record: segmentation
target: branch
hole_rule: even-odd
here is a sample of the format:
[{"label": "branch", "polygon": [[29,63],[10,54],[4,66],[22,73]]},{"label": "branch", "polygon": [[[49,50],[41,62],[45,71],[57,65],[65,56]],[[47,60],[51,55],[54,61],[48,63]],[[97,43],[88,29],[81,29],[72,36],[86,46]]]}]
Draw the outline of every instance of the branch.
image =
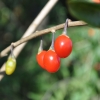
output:
[{"label": "branch", "polygon": [[[16,47],[21,44],[26,42],[36,37],[49,33],[53,30],[59,30],[63,28],[64,28],[65,23],[59,25],[46,29],[33,33],[33,34],[19,40],[13,43],[13,46]],[[75,21],[73,22],[68,22],[68,25],[69,27],[74,26],[79,26],[86,25],[86,23],[81,21]],[[2,57],[6,55],[10,50],[10,46],[8,47],[1,52],[0,57]]]},{"label": "branch", "polygon": [[[49,0],[46,5],[45,5],[41,11],[31,24],[26,31],[22,37],[22,38],[26,37],[30,35],[34,32],[41,22],[51,10],[58,1],[59,0]],[[24,43],[18,46],[19,45],[15,45],[17,46],[14,50],[13,52],[15,56],[15,57],[19,57],[18,56],[26,44],[28,42],[24,42]],[[1,52],[0,57],[6,56],[9,51],[10,51],[10,47],[7,47],[6,49]],[[1,73],[5,71],[5,63],[4,63],[1,68],[0,71],[0,73]],[[4,74],[3,74],[1,75],[0,75],[0,79],[1,81],[4,76]]]}]

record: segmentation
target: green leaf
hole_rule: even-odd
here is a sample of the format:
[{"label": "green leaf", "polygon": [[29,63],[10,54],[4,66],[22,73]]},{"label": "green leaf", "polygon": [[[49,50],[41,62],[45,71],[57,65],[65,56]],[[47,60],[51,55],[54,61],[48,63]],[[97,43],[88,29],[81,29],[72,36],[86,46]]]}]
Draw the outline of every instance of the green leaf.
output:
[{"label": "green leaf", "polygon": [[69,0],[68,3],[69,10],[72,15],[77,18],[86,22],[91,25],[95,27],[100,27],[100,4],[98,4],[91,2],[87,1],[83,0],[85,1],[81,0]]}]

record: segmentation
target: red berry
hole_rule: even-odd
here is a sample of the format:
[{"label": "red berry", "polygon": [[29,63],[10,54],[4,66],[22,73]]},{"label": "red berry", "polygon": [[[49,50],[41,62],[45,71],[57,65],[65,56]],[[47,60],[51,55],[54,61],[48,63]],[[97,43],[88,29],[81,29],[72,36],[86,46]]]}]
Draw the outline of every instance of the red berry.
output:
[{"label": "red berry", "polygon": [[69,56],[72,50],[72,42],[70,38],[66,35],[62,34],[63,35],[58,36],[55,41],[54,46],[55,51],[60,58],[64,58]]},{"label": "red berry", "polygon": [[46,52],[47,51],[42,51],[38,53],[36,57],[37,61],[41,68],[42,67],[44,70],[43,58],[44,60],[44,56]]},{"label": "red berry", "polygon": [[45,53],[44,58],[44,65],[46,70],[51,73],[54,73],[58,71],[60,67],[60,59],[57,54],[56,54],[54,50],[49,50]]}]

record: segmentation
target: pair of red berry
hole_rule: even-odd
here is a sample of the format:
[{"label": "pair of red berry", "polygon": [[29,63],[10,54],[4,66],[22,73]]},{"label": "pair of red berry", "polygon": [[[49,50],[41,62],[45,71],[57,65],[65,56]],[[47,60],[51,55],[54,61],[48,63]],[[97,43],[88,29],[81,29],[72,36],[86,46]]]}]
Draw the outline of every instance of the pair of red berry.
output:
[{"label": "pair of red berry", "polygon": [[70,38],[66,35],[67,31],[66,33],[67,25],[66,26],[67,22],[67,19],[66,21],[66,25],[65,23],[64,31],[61,35],[57,37],[55,41],[54,40],[54,32],[51,33],[53,33],[52,42],[52,43],[49,50],[47,51],[43,50],[43,48],[42,44],[43,44],[41,39],[41,41],[40,48],[39,46],[39,51],[36,58],[39,65],[44,69],[51,73],[54,73],[58,71],[60,67],[60,58],[64,58],[69,56],[72,50],[72,42]]}]

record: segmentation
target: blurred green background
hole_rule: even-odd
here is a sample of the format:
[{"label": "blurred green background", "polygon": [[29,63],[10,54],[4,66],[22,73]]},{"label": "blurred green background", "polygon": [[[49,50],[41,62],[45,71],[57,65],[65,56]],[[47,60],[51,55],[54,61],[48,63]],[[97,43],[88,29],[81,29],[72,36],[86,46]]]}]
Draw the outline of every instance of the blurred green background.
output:
[{"label": "blurred green background", "polygon": [[[61,65],[59,70],[57,73],[51,74],[40,68],[36,61],[36,56],[38,49],[41,37],[38,37],[29,41],[17,59],[17,67],[14,73],[10,76],[5,75],[1,82],[0,83],[0,100],[100,100],[100,72],[99,74],[100,68],[100,29],[95,28],[88,26],[79,26],[77,27],[69,27],[68,30],[68,34],[72,40],[73,42],[73,50],[71,54],[68,58],[62,59],[61,60]],[[11,44],[9,43],[19,40],[28,27],[47,2],[47,0],[0,0],[0,51],[1,51],[5,48]],[[66,18],[67,18],[66,13],[67,10],[64,8],[60,2],[59,1],[43,21],[41,25],[39,26],[37,30],[45,29],[46,28],[60,24],[65,22]],[[51,43],[52,37],[51,33],[46,35],[42,36],[44,41],[44,49],[47,51]],[[4,57],[0,59],[0,67],[7,59],[7,57]],[[60,31],[57,31],[55,37],[59,36],[62,32],[62,30],[58,30]]]}]

